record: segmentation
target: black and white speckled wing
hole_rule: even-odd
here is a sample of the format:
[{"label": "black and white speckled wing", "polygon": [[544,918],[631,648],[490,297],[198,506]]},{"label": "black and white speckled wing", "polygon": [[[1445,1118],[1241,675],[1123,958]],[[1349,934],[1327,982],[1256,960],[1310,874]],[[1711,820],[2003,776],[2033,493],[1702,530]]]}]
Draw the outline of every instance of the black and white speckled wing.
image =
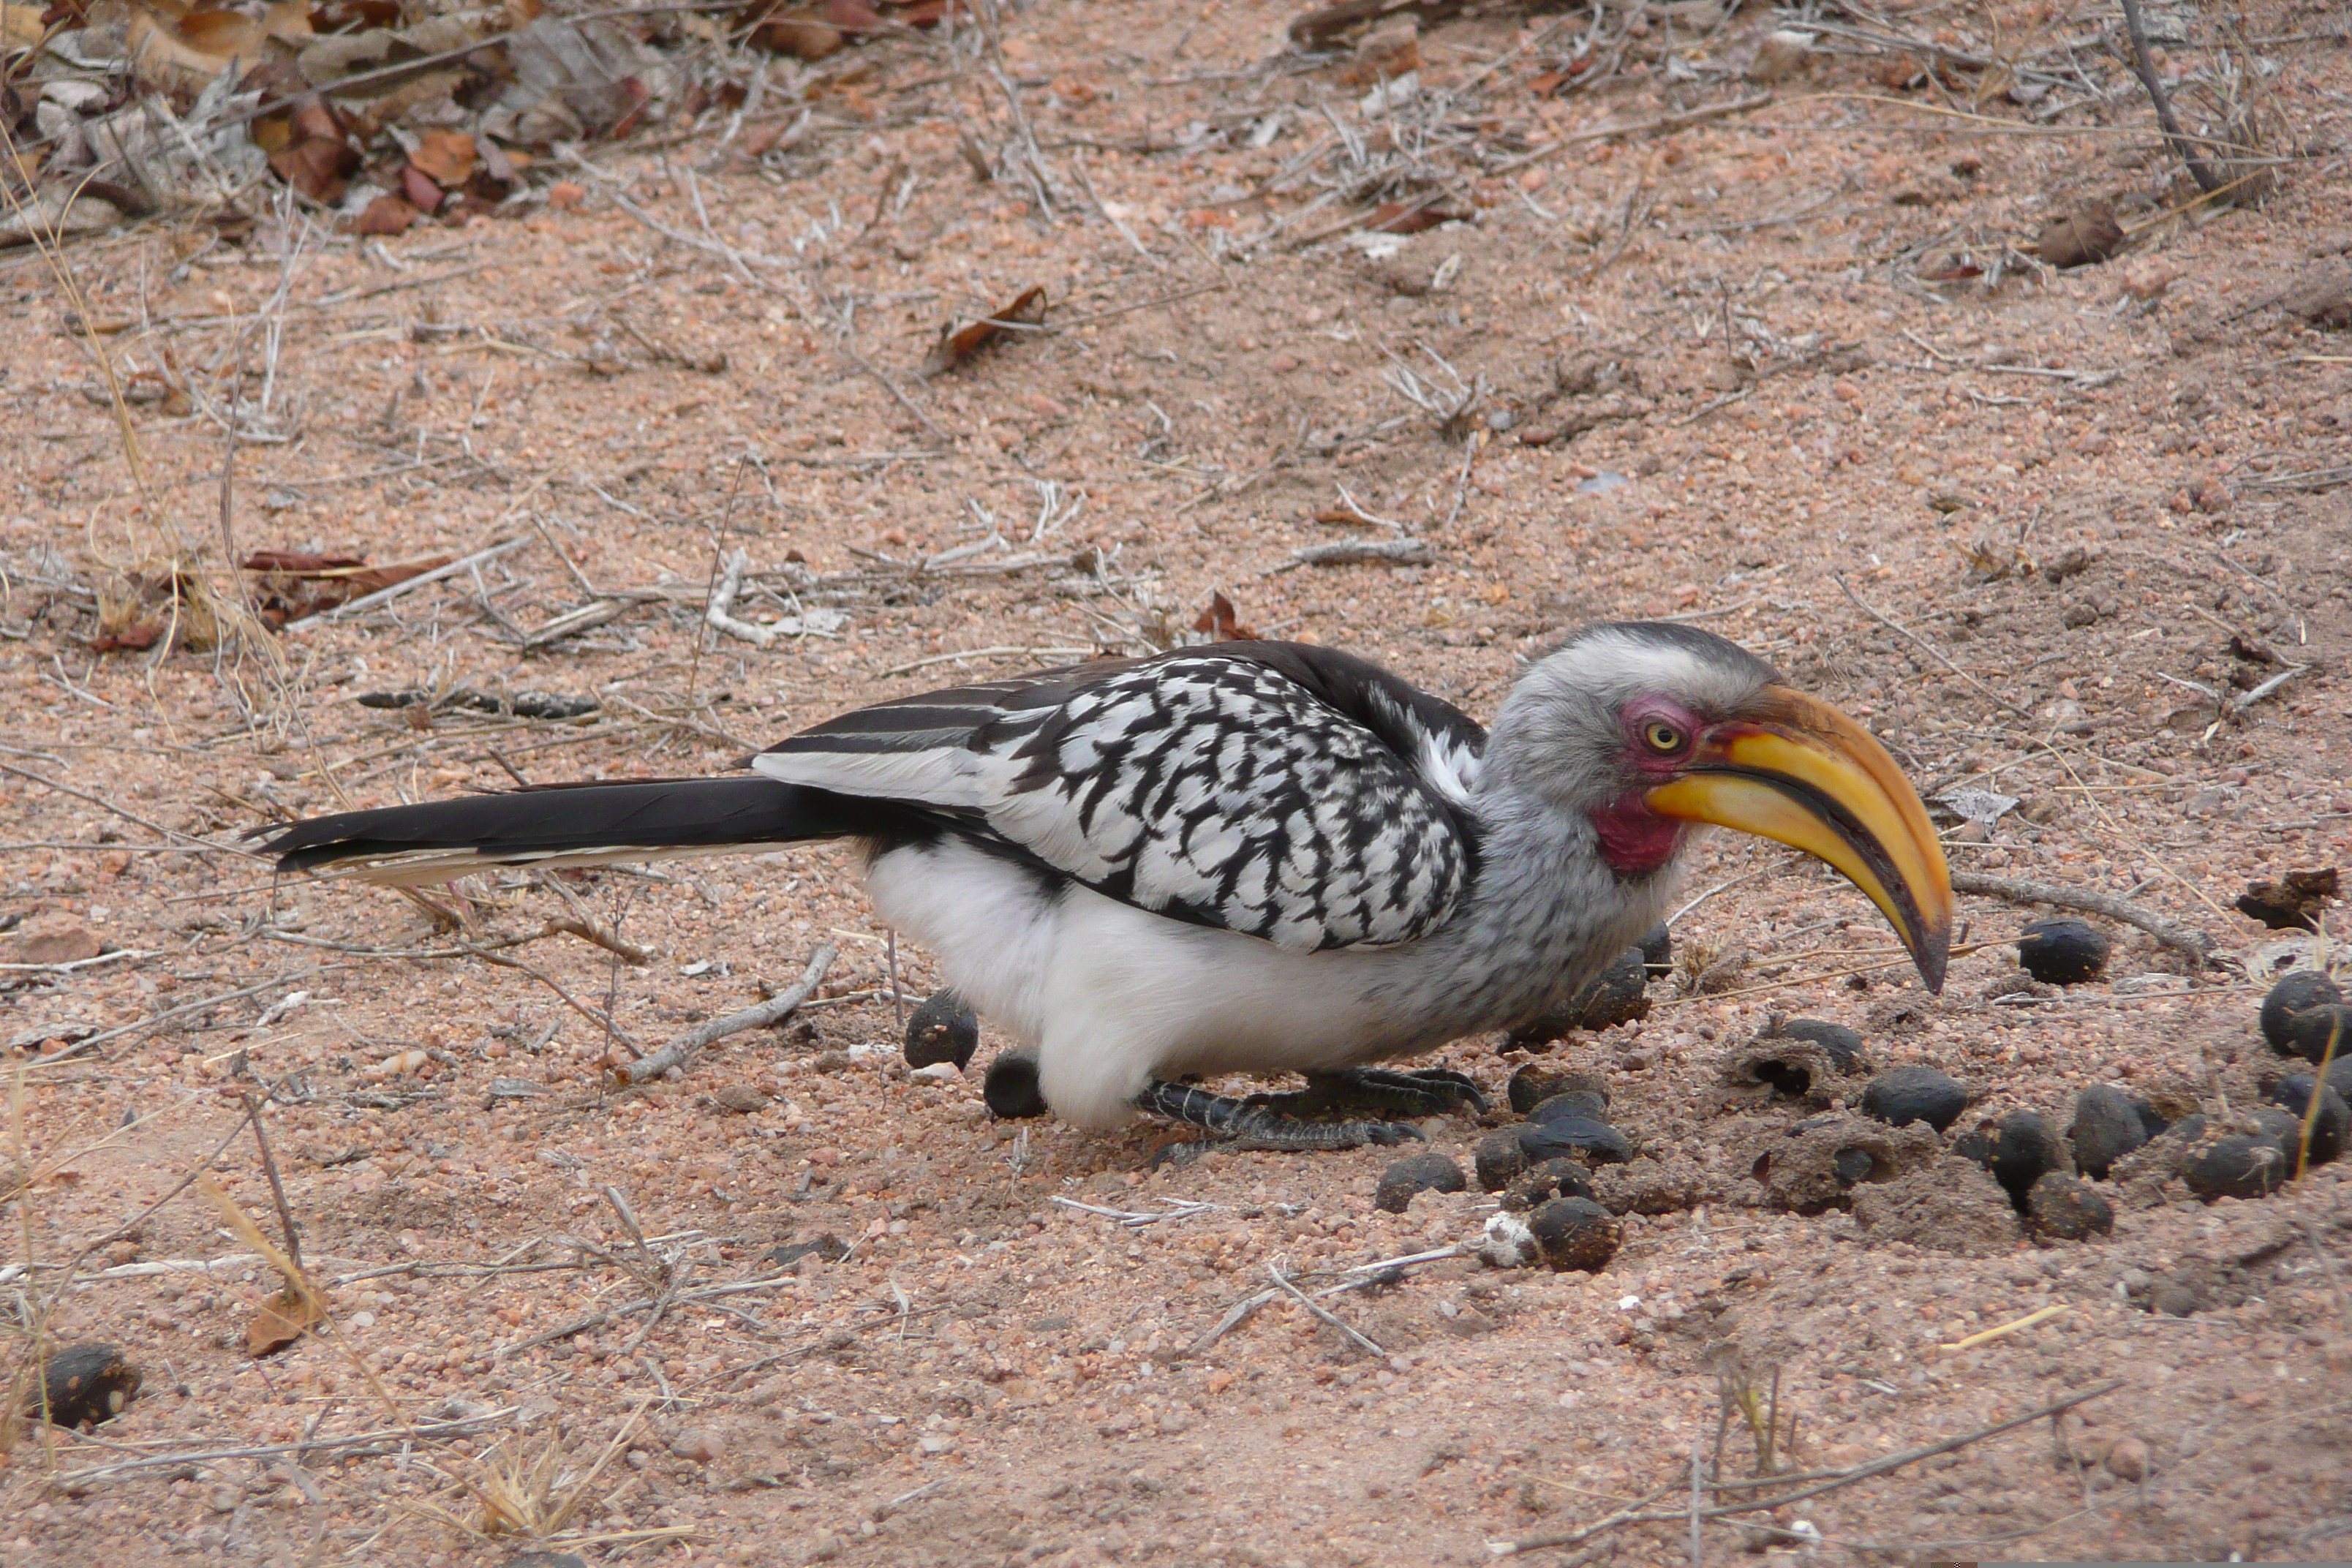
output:
[{"label": "black and white speckled wing", "polygon": [[1484,731],[1461,712],[1364,661],[1305,645],[1244,641],[1134,661],[1108,661],[911,698],[856,711],[794,737],[753,761],[758,772],[783,781],[923,807],[1118,900],[1183,921],[1230,929],[1299,950],[1407,942],[1434,930],[1454,910],[1475,870],[1475,847],[1462,806],[1475,780]]}]

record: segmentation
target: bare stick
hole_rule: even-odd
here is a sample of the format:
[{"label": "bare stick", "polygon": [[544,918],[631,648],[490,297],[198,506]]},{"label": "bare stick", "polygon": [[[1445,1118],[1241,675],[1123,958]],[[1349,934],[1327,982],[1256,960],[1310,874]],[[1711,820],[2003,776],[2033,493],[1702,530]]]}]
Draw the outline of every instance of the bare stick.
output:
[{"label": "bare stick", "polygon": [[2181,160],[2202,193],[2213,193],[2223,184],[2219,177],[2198,155],[2181,128],[2155,67],[2137,0],[2119,0],[2133,51],[2135,72],[2152,100],[2158,119],[2168,145]]},{"label": "bare stick", "polygon": [[1938,663],[1995,702],[2030,722],[2036,721],[2030,711],[2007,699],[1962,669],[1933,645],[1863,600],[1841,575],[1833,575],[1833,579],[1852,602],[1883,625],[1895,631]]},{"label": "bare stick", "polygon": [[1703,1540],[1704,1479],[1703,1440],[1694,1440],[1690,1464],[1688,1555],[1691,1568],[1703,1568]]},{"label": "bare stick", "polygon": [[1366,563],[1398,565],[1427,565],[1435,559],[1433,548],[1424,541],[1411,536],[1389,540],[1346,540],[1308,546],[1295,552],[1291,560],[1273,570],[1279,574],[1304,565],[1331,565]]},{"label": "bare stick", "polygon": [[764,648],[772,645],[775,635],[772,629],[744,621],[732,615],[732,606],[749,568],[748,552],[740,549],[726,558],[722,574],[712,589],[706,608],[705,621],[717,631]]},{"label": "bare stick", "polygon": [[246,1109],[247,1121],[252,1127],[280,1223],[288,1257],[299,1271],[301,1267],[299,1235],[283,1187],[278,1169],[268,1142],[258,1105],[248,1091],[240,1096]]},{"label": "bare stick", "polygon": [[1347,1338],[1371,1355],[1386,1360],[1388,1353],[1384,1349],[1299,1290],[1275,1263],[1268,1262],[1267,1272],[1277,1287],[1286,1292],[1311,1313],[1340,1331]]},{"label": "bare stick", "polygon": [[308,630],[322,624],[342,620],[379,606],[426,584],[472,570],[520,549],[532,542],[532,536],[521,534],[433,570],[404,579],[383,589],[288,625],[282,630],[288,634]]},{"label": "bare stick", "polygon": [[585,918],[551,918],[546,923],[546,930],[551,933],[571,934],[614,953],[633,966],[641,966],[651,961],[652,953],[650,950],[624,939],[600,922]]},{"label": "bare stick", "polygon": [[642,1084],[674,1068],[685,1068],[701,1049],[719,1039],[733,1034],[774,1024],[790,1015],[815,991],[838,952],[835,944],[827,943],[817,948],[797,983],[768,1002],[703,1024],[647,1056],[610,1069],[614,1079],[624,1085]]},{"label": "bare stick", "polygon": [[2172,921],[2128,900],[2094,890],[1972,872],[1954,872],[1949,879],[1954,890],[2023,903],[2038,903],[2101,915],[2137,927],[2202,964],[2212,962],[2213,940],[2200,931]]}]

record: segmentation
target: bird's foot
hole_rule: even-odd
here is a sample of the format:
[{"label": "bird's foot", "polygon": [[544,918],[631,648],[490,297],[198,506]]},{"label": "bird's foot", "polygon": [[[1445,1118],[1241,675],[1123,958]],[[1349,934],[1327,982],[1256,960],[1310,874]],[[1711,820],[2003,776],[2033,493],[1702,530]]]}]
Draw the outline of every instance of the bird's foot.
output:
[{"label": "bird's foot", "polygon": [[1375,1121],[1303,1121],[1269,1103],[1288,1097],[1254,1097],[1248,1100],[1154,1079],[1136,1100],[1138,1108],[1204,1131],[1216,1137],[1251,1148],[1291,1152],[1308,1152],[1353,1148],[1368,1143],[1387,1146],[1422,1138],[1418,1130],[1405,1124]]},{"label": "bird's foot", "polygon": [[1249,1102],[1293,1114],[1349,1110],[1410,1117],[1443,1114],[1466,1106],[1482,1112],[1488,1108],[1486,1100],[1473,1078],[1449,1069],[1397,1070],[1378,1068],[1349,1068],[1328,1072],[1308,1072],[1307,1089],[1285,1094],[1263,1094],[1250,1097]]}]

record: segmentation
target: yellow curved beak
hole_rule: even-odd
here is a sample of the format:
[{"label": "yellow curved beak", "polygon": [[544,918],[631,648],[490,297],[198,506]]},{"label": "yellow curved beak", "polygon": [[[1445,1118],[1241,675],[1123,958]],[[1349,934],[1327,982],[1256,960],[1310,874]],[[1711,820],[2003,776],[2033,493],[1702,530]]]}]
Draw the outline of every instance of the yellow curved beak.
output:
[{"label": "yellow curved beak", "polygon": [[1789,845],[1829,863],[1868,896],[1892,923],[1930,991],[1940,993],[1947,965],[1954,903],[1945,858],[1919,796],[1885,749],[1853,721],[1832,706],[1785,687],[1773,686],[1750,719],[1717,727],[1684,775],[1644,794],[1649,809],[1670,818],[1733,828]]}]

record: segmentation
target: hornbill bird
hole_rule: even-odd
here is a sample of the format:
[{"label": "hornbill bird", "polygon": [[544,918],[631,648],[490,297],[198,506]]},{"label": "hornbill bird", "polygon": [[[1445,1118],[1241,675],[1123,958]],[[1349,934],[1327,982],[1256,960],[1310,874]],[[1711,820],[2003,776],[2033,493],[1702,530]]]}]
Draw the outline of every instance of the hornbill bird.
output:
[{"label": "hornbill bird", "polygon": [[[849,837],[861,842],[875,910],[932,952],[954,990],[1018,1042],[990,1068],[984,1093],[999,1114],[1053,1114],[1088,1127],[1118,1126],[1141,1110],[1265,1147],[1338,1148],[1415,1135],[1388,1121],[1307,1121],[1294,1111],[1352,1100],[1391,1114],[1420,1114],[1476,1099],[1466,1076],[1370,1068],[1555,1011],[1660,920],[1693,838],[1707,824],[1754,833],[1817,856],[1858,886],[1890,920],[1930,990],[1941,990],[1953,907],[1944,858],[1919,798],[1885,750],[1856,723],[1730,641],[1681,624],[1617,623],[1588,626],[1525,667],[1487,728],[1373,663],[1318,646],[1249,639],[1047,670],[862,707],[750,758],[750,776],[561,785],[329,816],[263,830],[283,869],[331,870],[389,885],[441,882],[490,866],[586,867]],[[1308,1090],[1238,1100],[1187,1086],[1191,1076],[1304,1072]]]}]

